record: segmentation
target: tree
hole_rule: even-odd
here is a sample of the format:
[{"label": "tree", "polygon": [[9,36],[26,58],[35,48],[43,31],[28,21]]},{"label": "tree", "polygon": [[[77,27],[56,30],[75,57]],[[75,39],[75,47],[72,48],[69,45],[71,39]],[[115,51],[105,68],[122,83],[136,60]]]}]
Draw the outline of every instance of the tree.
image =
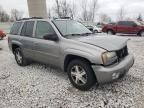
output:
[{"label": "tree", "polygon": [[60,5],[59,0],[55,0],[56,3],[55,12],[59,18],[61,16],[60,11]]},{"label": "tree", "polygon": [[0,22],[5,22],[9,21],[9,15],[5,12],[1,6],[0,7]]},{"label": "tree", "polygon": [[111,16],[110,18],[107,14],[103,13],[100,15],[100,19],[102,23],[110,23],[112,21]]},{"label": "tree", "polygon": [[142,16],[140,13],[137,19],[139,21],[143,21]]},{"label": "tree", "polygon": [[[92,21],[93,22],[95,18],[95,15],[96,15],[96,11],[98,9],[98,0],[91,0],[91,2],[88,2],[87,0],[82,0],[82,3],[81,4],[82,4],[82,15],[81,16],[83,21],[84,20],[84,21]],[[90,4],[89,3],[90,3]],[[89,5],[88,5],[89,4]]]},{"label": "tree", "polygon": [[52,17],[51,13],[51,9],[49,7],[48,12],[48,18],[51,19]]},{"label": "tree", "polygon": [[98,8],[98,0],[92,0],[92,5],[91,3],[92,7],[91,5],[92,9],[91,8],[92,12],[91,10],[92,17],[91,15],[91,20],[94,21],[95,17],[96,11]]},{"label": "tree", "polygon": [[75,14],[75,10],[74,5],[75,5],[73,1],[73,4],[68,3],[67,0],[55,0],[56,5],[55,3],[54,8],[54,13],[59,17],[70,17],[74,18]]},{"label": "tree", "polygon": [[20,11],[16,9],[12,9],[11,12],[11,20],[15,20],[13,21],[21,19],[23,15],[23,12]]},{"label": "tree", "polygon": [[77,10],[75,3],[74,5],[74,0],[73,1],[72,5],[71,3],[70,12],[70,16],[73,20],[76,16],[76,8]]},{"label": "tree", "polygon": [[118,20],[124,20],[126,12],[125,11],[124,7],[120,7],[120,9],[118,11],[118,17],[117,15]]}]

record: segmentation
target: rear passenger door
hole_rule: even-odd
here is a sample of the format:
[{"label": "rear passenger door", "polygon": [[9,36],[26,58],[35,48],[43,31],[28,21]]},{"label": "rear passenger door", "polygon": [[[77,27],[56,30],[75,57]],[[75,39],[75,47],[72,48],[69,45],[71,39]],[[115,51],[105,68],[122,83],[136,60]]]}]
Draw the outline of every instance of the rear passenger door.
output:
[{"label": "rear passenger door", "polygon": [[37,21],[35,33],[35,44],[34,42],[35,46],[34,48],[35,52],[36,60],[47,64],[54,65],[59,64],[59,60],[60,50],[59,42],[49,40],[45,40],[43,37],[44,35],[49,34],[57,36],[53,28],[49,22],[43,21]]},{"label": "rear passenger door", "polygon": [[127,33],[127,25],[126,21],[119,21],[117,25],[117,33]]},{"label": "rear passenger door", "polygon": [[26,58],[34,59],[34,50],[33,52],[34,44],[33,32],[34,24],[36,22],[32,21],[25,21],[22,28],[20,35],[22,36],[22,38],[21,42],[23,46],[23,54],[24,54]]}]

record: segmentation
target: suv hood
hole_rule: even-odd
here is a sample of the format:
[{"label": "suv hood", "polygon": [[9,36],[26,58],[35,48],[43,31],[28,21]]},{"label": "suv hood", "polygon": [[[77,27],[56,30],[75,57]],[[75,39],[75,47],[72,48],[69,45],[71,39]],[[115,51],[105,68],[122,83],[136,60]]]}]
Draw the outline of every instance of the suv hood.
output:
[{"label": "suv hood", "polygon": [[93,36],[88,36],[84,37],[76,38],[74,40],[82,42],[88,44],[96,46],[104,49],[108,51],[114,51],[119,50],[128,44],[127,43],[127,42],[129,39],[125,37],[113,36],[103,36],[91,35]]}]

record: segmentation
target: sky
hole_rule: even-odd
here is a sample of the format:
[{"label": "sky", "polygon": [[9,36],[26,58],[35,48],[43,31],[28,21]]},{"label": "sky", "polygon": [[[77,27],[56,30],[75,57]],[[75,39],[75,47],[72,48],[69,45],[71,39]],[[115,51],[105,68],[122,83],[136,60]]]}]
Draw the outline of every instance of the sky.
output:
[{"label": "sky", "polygon": [[[122,7],[124,8],[126,15],[127,19],[128,17],[135,18],[141,13],[143,17],[144,15],[144,0],[98,0],[98,3],[99,7],[96,14],[96,19],[99,20],[99,15],[103,13],[104,13],[110,16],[114,20],[116,20],[118,12],[118,10]],[[28,11],[27,4],[27,0],[0,0],[0,4],[4,9],[5,10],[9,13],[10,13],[11,9],[16,8],[14,9],[18,9],[18,10],[23,12],[24,13],[24,17],[28,17]],[[51,6],[52,8],[55,2],[54,1],[56,0],[46,0],[47,2],[47,9],[51,8]],[[74,2],[77,6],[79,9],[76,10],[81,11],[80,5],[82,0],[74,0]],[[73,0],[66,0],[69,2],[73,2]]]}]

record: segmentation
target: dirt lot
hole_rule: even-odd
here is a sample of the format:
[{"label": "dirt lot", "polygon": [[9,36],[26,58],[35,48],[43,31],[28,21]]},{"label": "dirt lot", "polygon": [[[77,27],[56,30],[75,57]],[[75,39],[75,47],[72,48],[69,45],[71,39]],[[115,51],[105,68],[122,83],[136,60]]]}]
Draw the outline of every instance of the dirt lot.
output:
[{"label": "dirt lot", "polygon": [[134,66],[130,69],[129,73],[122,79],[114,83],[105,85],[100,85],[98,88],[94,87],[90,90],[86,92],[79,91],[72,86],[69,81],[66,73],[60,71],[60,70],[56,69],[40,64],[34,63],[26,67],[19,67],[16,63],[12,54],[9,50],[7,44],[7,40],[0,41],[0,46],[4,49],[0,51],[0,108],[86,108],[84,107],[93,108],[144,108],[144,38],[139,37],[139,38],[132,37],[128,44],[129,51],[134,54],[135,58],[135,62]]}]

